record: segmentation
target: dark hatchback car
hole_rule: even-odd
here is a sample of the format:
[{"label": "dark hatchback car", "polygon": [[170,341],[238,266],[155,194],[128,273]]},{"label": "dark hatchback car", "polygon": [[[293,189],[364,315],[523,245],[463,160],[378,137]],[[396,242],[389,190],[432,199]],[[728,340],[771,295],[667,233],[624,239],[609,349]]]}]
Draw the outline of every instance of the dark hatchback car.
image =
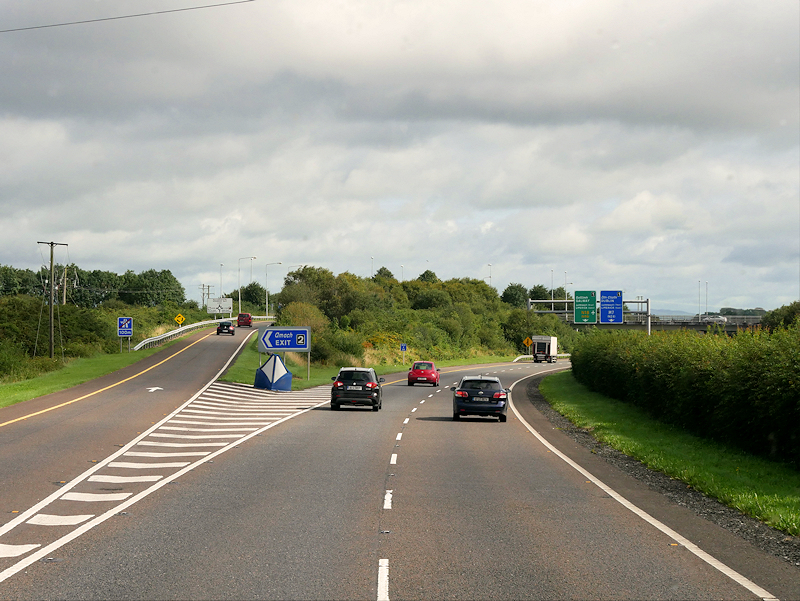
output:
[{"label": "dark hatchback car", "polygon": [[453,387],[453,420],[459,420],[461,416],[470,415],[499,417],[499,421],[503,422],[507,421],[508,393],[502,386],[499,379],[495,377],[477,375],[479,376],[466,376],[462,378],[457,387]]},{"label": "dark hatchback car", "polygon": [[218,324],[216,332],[217,335],[222,334],[228,334],[235,335],[235,329],[231,321],[223,321]]},{"label": "dark hatchback car", "polygon": [[385,381],[384,378],[378,378],[372,368],[342,367],[338,375],[332,378],[334,382],[331,391],[331,410],[337,410],[343,405],[360,406],[371,406],[373,411],[379,411],[382,407],[382,390],[381,383]]}]

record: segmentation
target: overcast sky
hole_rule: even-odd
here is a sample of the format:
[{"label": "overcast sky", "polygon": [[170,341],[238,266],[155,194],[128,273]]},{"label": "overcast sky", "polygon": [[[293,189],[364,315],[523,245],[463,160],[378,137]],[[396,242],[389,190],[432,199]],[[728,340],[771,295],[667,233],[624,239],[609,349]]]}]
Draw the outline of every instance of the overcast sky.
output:
[{"label": "overcast sky", "polygon": [[[170,270],[197,301],[203,284],[230,291],[250,280],[251,255],[253,278],[277,292],[288,270],[303,263],[367,277],[381,266],[408,280],[431,268],[440,278],[486,278],[501,293],[509,283],[567,285],[569,291],[623,289],[625,298],[650,297],[655,308],[691,312],[707,307],[777,308],[800,297],[800,2],[796,0],[535,1],[419,0],[256,0],[223,7],[0,33],[0,264],[36,270],[50,259],[45,240],[68,244],[56,249],[56,260],[90,270]],[[200,6],[195,0],[0,0],[0,29],[7,30]]]}]

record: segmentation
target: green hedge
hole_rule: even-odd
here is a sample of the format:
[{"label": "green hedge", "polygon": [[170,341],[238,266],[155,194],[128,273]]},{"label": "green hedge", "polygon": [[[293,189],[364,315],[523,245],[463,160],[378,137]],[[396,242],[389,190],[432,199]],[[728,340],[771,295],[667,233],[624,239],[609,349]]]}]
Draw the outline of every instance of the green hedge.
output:
[{"label": "green hedge", "polygon": [[796,323],[790,327],[777,329],[770,333],[764,330],[747,330],[730,337],[723,333],[702,335],[690,331],[645,333],[614,330],[594,330],[577,341],[572,354],[574,376],[592,390],[641,407],[657,418],[704,437],[735,445],[747,451],[800,465],[800,330]]}]

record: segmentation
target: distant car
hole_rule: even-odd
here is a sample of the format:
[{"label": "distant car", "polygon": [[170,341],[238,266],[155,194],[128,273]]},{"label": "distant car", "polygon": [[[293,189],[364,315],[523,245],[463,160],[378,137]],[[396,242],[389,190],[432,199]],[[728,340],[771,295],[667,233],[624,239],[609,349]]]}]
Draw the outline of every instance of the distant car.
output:
[{"label": "distant car", "polygon": [[416,361],[410,368],[408,374],[408,386],[412,386],[417,383],[428,383],[438,387],[440,379],[439,374],[440,370],[436,368],[434,362],[424,361]]},{"label": "distant car", "polygon": [[216,332],[217,335],[222,334],[228,334],[235,335],[235,329],[231,321],[223,321],[218,324]]},{"label": "distant car", "polygon": [[247,313],[239,313],[237,317],[237,326],[242,327],[246,326],[248,327],[252,327],[252,318],[251,314]]},{"label": "distant car", "polygon": [[476,375],[478,376],[464,376],[453,390],[453,420],[455,421],[466,415],[489,416],[497,416],[500,422],[507,421],[508,391],[503,388],[498,377]]},{"label": "distant car", "polygon": [[381,384],[386,379],[377,377],[373,368],[342,367],[337,376],[331,378],[333,382],[331,393],[331,410],[338,410],[341,405],[362,406],[371,406],[373,411],[379,411],[382,407],[382,389]]},{"label": "distant car", "polygon": [[727,323],[727,319],[725,316],[717,315],[706,315],[701,318],[701,322],[708,323],[723,324]]}]

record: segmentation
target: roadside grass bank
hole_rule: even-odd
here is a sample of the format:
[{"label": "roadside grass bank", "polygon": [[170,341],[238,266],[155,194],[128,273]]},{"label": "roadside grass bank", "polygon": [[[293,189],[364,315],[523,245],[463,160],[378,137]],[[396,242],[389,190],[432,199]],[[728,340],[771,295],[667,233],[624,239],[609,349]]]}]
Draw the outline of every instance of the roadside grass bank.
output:
[{"label": "roadside grass bank", "polygon": [[[337,375],[339,370],[337,366],[320,365],[312,362],[310,369],[310,379],[308,375],[308,368],[306,362],[306,353],[285,353],[285,366],[293,373],[292,390],[302,390],[317,386],[331,384],[331,378]],[[254,336],[245,346],[235,361],[219,379],[223,381],[253,385],[255,378],[255,370],[268,358],[264,353],[259,354],[257,348],[257,340]],[[438,368],[463,365],[508,362],[514,357],[506,356],[493,356],[488,355],[440,361],[435,361]],[[374,368],[378,375],[408,371],[411,362],[407,360],[405,364],[393,364],[367,365]],[[354,365],[361,365],[357,361]]]},{"label": "roadside grass bank", "polygon": [[651,418],[639,408],[593,392],[575,380],[571,370],[545,377],[539,389],[552,407],[579,427],[587,430],[598,440],[640,461],[649,468],[660,471],[723,503],[788,534],[800,537],[800,473],[787,465],[750,455],[742,451],[695,436]]},{"label": "roadside grass bank", "polygon": [[127,352],[112,354],[98,354],[91,357],[70,359],[62,368],[31,379],[0,385],[0,408],[70,388],[91,380],[108,374],[128,366],[154,354],[173,344],[174,340],[161,346],[134,352]]}]

